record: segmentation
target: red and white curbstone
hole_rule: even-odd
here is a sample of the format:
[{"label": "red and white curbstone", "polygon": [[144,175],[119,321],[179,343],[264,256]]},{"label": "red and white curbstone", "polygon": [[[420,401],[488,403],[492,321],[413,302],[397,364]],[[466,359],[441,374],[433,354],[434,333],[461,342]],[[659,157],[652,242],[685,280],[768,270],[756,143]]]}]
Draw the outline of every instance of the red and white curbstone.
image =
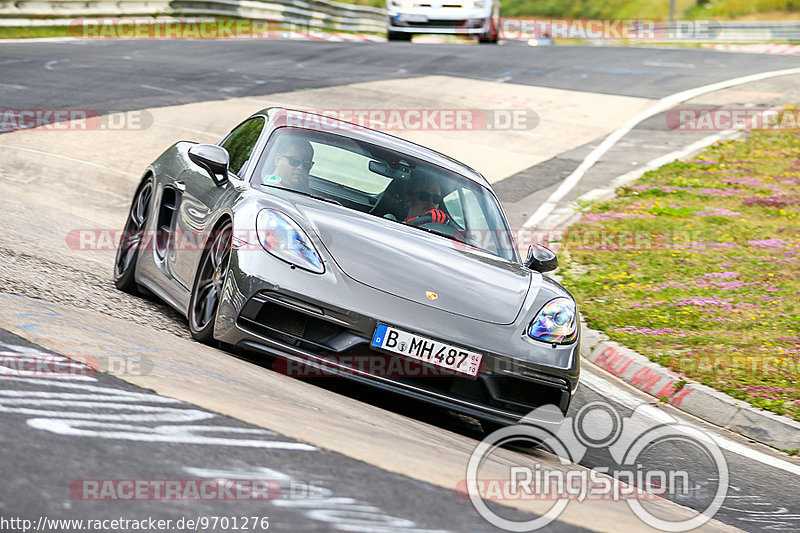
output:
[{"label": "red and white curbstone", "polygon": [[639,390],[667,403],[683,411],[713,424],[740,434],[750,439],[782,449],[796,449],[800,447],[800,423],[792,419],[761,409],[704,385],[694,382],[683,376],[652,362],[646,357],[615,342],[610,341],[601,332],[582,326],[581,356],[596,367],[613,375]]}]

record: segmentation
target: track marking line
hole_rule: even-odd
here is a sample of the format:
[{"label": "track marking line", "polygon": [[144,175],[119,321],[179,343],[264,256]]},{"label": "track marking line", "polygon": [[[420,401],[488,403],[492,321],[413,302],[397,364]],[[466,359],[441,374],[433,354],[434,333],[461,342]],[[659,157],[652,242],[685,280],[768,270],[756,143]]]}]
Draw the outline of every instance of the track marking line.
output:
[{"label": "track marking line", "polygon": [[[644,404],[643,410],[655,420],[664,423],[674,422],[674,417],[657,407],[650,405],[633,394],[620,388],[614,384],[599,376],[584,370],[581,375],[581,383],[602,396],[610,398],[627,408],[634,409]],[[738,455],[787,472],[795,475],[800,476],[800,465],[788,462],[715,434],[710,435],[714,442],[721,448]],[[708,429],[696,425],[679,418],[680,423],[709,435]]]},{"label": "track marking line", "polygon": [[42,43],[48,43],[71,42],[79,42],[84,40],[77,37],[48,37],[46,38],[28,38],[6,39],[0,39],[0,45],[5,44],[13,44]]},{"label": "track marking line", "polygon": [[71,60],[67,59],[55,59],[47,62],[44,66],[45,69],[51,71],[55,70],[55,66],[61,63],[69,62]]},{"label": "track marking line", "polygon": [[104,165],[62,155],[29,148],[25,148],[16,146],[0,144],[0,148],[5,148],[44,155],[87,165],[121,174],[130,177],[138,177],[137,175],[109,167]]},{"label": "track marking line", "polygon": [[182,130],[194,133],[199,134],[205,135],[214,138],[221,138],[225,136],[225,133],[212,133],[207,131],[181,126],[175,124],[156,121],[154,121],[153,124],[159,126],[167,128]]},{"label": "track marking line", "polygon": [[[582,201],[590,201],[603,200],[611,197],[616,189],[634,181],[645,173],[656,169],[676,159],[683,159],[720,140],[732,137],[741,130],[726,130],[719,133],[705,137],[682,149],[660,156],[633,170],[619,176],[612,180],[608,187],[602,187],[593,189],[580,196],[575,203]],[[557,222],[552,223],[552,228],[559,228],[572,222],[572,218],[580,211],[571,204],[554,212],[552,219]]]},{"label": "track marking line", "polygon": [[564,198],[580,181],[589,169],[621,139],[640,123],[649,118],[676,105],[704,94],[752,82],[775,77],[800,73],[800,67],[766,72],[726,80],[679,92],[660,99],[656,104],[633,117],[603,140],[558,187],[550,196],[522,226],[526,228],[534,227],[544,220],[555,208],[558,202]]},{"label": "track marking line", "polygon": [[145,84],[139,84],[139,87],[152,90],[154,91],[167,93],[170,94],[182,94],[181,92],[169,89],[153,86]]}]

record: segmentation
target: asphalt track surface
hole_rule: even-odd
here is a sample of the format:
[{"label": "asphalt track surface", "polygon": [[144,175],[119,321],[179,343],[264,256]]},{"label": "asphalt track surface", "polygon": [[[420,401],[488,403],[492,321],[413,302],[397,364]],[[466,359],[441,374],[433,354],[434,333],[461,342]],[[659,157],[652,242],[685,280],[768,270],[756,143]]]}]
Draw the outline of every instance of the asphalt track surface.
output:
[{"label": "asphalt track surface", "polygon": [[[270,531],[328,531],[333,528],[369,531],[392,526],[398,531],[494,531],[466,501],[453,497],[452,491],[389,472],[336,453],[314,448],[225,416],[199,410],[183,402],[174,402],[103,373],[84,378],[34,379],[23,377],[0,377],[3,409],[0,437],[4,467],[0,516],[38,522],[44,516],[54,532],[58,520],[101,518],[172,520],[175,525],[180,519],[237,518],[240,527],[252,516],[248,529],[263,530],[262,519],[267,517]],[[166,480],[209,479],[240,480],[247,485],[215,493],[222,501],[157,501],[157,492],[152,492],[154,502],[126,502],[125,485],[105,485],[119,500],[97,502],[90,499],[102,491],[87,483],[110,478],[121,480],[148,479],[165,480],[162,494],[166,495]],[[106,407],[90,407],[96,422],[128,424],[122,431],[141,434],[141,441],[87,440],[38,431],[37,425],[63,422],[63,417],[81,410],[92,397]],[[182,441],[182,436],[162,434],[163,441],[155,440],[160,416],[175,416],[168,426],[213,439],[206,446]],[[47,351],[7,332],[0,331],[0,348],[48,355]],[[533,517],[513,510],[508,516],[519,520]],[[553,531],[575,531],[574,526],[555,525]],[[201,526],[200,530],[226,530]],[[193,530],[173,526],[173,531]],[[122,405],[116,409],[109,405],[115,402]]]},{"label": "asphalt track surface", "polygon": [[375,80],[435,74],[519,84],[588,91],[596,93],[658,98],[686,89],[754,73],[798,66],[800,61],[795,57],[729,53],[701,50],[592,47],[529,47],[514,43],[505,46],[427,45],[388,43],[346,43],[279,41],[96,41],[80,40],[60,43],[3,44],[1,57],[3,105],[8,108],[23,108],[46,103],[49,107],[120,111],[238,96],[257,95]]},{"label": "asphalt track surface", "polygon": [[[758,72],[799,66],[798,58],[686,50],[557,47],[429,45],[300,42],[117,41],[74,41],[68,42],[0,45],[2,107],[15,109],[58,108],[90,109],[101,113],[341,85],[349,83],[434,74],[618,95],[658,98],[693,87]],[[3,480],[1,516],[86,517],[87,509],[97,510],[96,503],[77,501],[64,492],[64,485],[74,480],[109,477],[177,479],[198,476],[273,478],[290,487],[323,486],[336,497],[352,498],[354,502],[339,505],[367,505],[371,514],[411,521],[414,527],[458,531],[491,531],[469,505],[446,490],[327,451],[264,450],[210,444],[206,446],[102,440],[83,440],[35,431],[12,411],[3,416],[1,476]],[[728,499],[715,518],[745,531],[800,530],[800,504],[796,493],[797,476],[738,454],[725,451],[731,477]],[[326,382],[318,386],[471,438],[481,437],[475,425],[458,417],[358,387]],[[102,502],[104,517],[152,515],[170,519],[182,516],[251,514],[253,502],[156,503]],[[334,523],[309,517],[308,508],[272,504],[266,512],[275,530],[330,530]],[[712,486],[716,476],[705,457],[677,444],[658,457],[645,458],[651,468],[668,463],[681,466]],[[684,506],[700,509],[708,502],[707,486],[701,483],[691,495],[676,499]],[[594,401],[615,401],[581,385],[571,413]],[[590,467],[613,463],[602,450],[589,451],[579,462]],[[773,457],[769,450],[696,422],[705,430]],[[99,386],[141,392],[135,387],[111,376],[97,375]],[[216,414],[206,424],[257,430],[249,425]],[[3,380],[2,391],[37,391],[29,381]],[[5,332],[0,338],[5,346],[27,346],[24,340]],[[290,442],[279,435],[261,434],[260,440]],[[575,530],[574,526],[555,523],[551,530]],[[625,417],[632,411],[619,403],[614,406]],[[53,392],[50,384],[38,392]]]}]

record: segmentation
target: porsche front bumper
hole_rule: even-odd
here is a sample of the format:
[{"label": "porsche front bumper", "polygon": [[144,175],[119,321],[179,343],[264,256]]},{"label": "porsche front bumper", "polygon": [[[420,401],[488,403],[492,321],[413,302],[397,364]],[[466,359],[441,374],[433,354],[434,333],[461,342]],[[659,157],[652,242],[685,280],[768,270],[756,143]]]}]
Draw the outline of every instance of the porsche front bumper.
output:
[{"label": "porsche front bumper", "polygon": [[[496,423],[515,423],[541,405],[554,405],[565,414],[578,383],[579,369],[579,339],[573,344],[560,346],[538,343],[524,336],[526,318],[522,318],[519,324],[503,325],[492,324],[456,315],[400,298],[357,282],[339,271],[335,263],[328,261],[325,274],[319,275],[294,268],[260,250],[234,251],[215,326],[215,337],[223,342],[282,358],[288,374],[299,376],[331,375],[340,376]],[[481,351],[485,365],[475,378],[447,371],[372,348],[369,342],[378,323],[390,324],[422,335]]]}]

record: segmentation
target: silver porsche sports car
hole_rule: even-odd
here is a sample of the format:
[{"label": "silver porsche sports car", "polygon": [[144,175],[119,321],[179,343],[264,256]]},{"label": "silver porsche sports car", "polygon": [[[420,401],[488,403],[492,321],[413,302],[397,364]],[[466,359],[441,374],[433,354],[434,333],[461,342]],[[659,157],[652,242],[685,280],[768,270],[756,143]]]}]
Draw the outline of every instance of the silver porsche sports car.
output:
[{"label": "silver porsche sports car", "polygon": [[554,405],[565,414],[579,381],[579,318],[573,298],[561,285],[541,274],[557,267],[556,255],[542,246],[533,246],[522,261],[502,209],[487,180],[476,171],[437,152],[381,132],[318,115],[272,107],[250,116],[216,145],[178,142],[149,165],[136,191],[116,257],[114,278],[117,288],[133,293],[144,287],[185,315],[193,337],[200,342],[220,343],[275,356],[273,367],[295,376],[335,375],[362,382],[478,418],[488,425],[515,423],[538,406]]}]

